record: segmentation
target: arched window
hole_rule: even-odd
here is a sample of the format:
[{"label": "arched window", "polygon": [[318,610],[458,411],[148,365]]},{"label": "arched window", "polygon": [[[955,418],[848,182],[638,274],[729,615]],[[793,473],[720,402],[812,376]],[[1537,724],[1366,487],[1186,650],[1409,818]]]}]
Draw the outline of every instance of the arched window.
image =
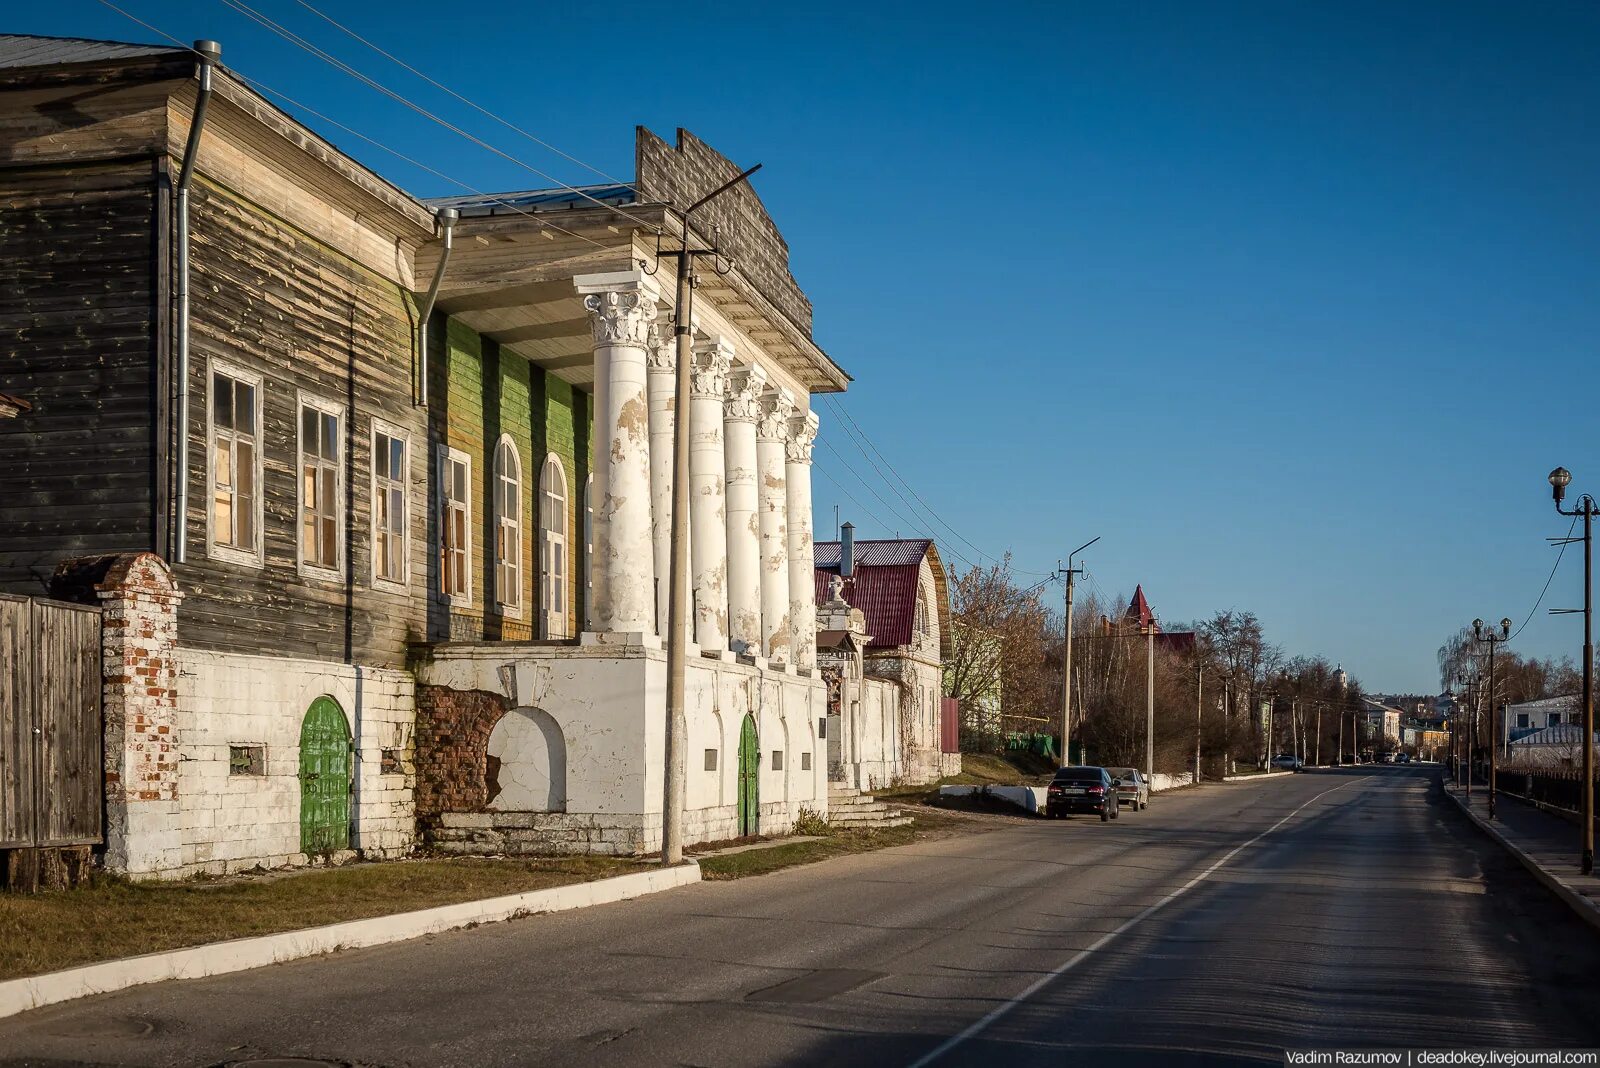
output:
[{"label": "arched window", "polygon": [[922,590],[918,589],[915,605],[915,629],[917,634],[925,636],[930,633],[930,627],[927,600]]},{"label": "arched window", "polygon": [[521,607],[521,561],[522,555],[521,522],[521,467],[516,448],[509,435],[503,435],[497,445],[494,459],[493,500],[495,520],[495,599],[502,613],[519,615]]},{"label": "arched window", "polygon": [[568,488],[564,470],[558,457],[550,453],[543,467],[540,490],[540,548],[541,622],[542,636],[546,638],[566,638],[569,634],[567,589],[569,570],[568,543]]}]

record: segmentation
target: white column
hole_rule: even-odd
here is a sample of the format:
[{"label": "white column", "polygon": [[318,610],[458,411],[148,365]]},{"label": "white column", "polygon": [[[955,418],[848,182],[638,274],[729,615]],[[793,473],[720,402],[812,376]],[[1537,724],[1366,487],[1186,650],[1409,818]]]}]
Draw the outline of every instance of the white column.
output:
[{"label": "white column", "polygon": [[[596,395],[595,458],[598,504],[595,509],[597,630],[613,632],[654,634],[656,627],[646,351],[659,297],[653,281],[639,271],[583,276],[573,279],[590,313],[596,357],[596,384],[606,382]],[[601,470],[605,472],[603,490],[599,487]]]},{"label": "white column", "polygon": [[789,550],[787,529],[786,450],[789,423],[795,412],[794,397],[787,389],[773,389],[760,398],[760,417],[755,429],[758,470],[761,582],[762,650],[773,663],[788,663],[791,659],[790,616]]},{"label": "white column", "polygon": [[760,541],[758,513],[756,424],[760,398],[766,387],[766,373],[758,366],[741,367],[731,372],[724,416],[726,481],[729,626],[730,645],[737,651],[760,656],[762,652],[762,623]]},{"label": "white column", "polygon": [[647,368],[650,441],[651,504],[653,521],[654,565],[657,633],[666,637],[669,599],[670,553],[670,532],[672,508],[672,482],[676,353],[670,317],[656,320],[651,334]]},{"label": "white column", "polygon": [[733,349],[723,337],[713,336],[694,343],[689,433],[692,590],[695,608],[695,639],[703,651],[720,652],[727,649],[728,621],[727,578],[728,553],[725,500],[725,461],[723,435],[724,402]]},{"label": "white column", "polygon": [[786,490],[788,530],[791,639],[794,663],[798,668],[813,669],[816,664],[816,619],[812,517],[811,474],[812,451],[819,424],[818,416],[812,411],[792,417],[786,449]]}]

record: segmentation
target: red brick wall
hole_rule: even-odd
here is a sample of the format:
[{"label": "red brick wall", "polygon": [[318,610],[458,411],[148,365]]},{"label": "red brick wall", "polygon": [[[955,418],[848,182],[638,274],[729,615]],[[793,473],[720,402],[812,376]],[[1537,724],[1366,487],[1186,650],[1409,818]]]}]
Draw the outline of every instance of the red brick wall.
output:
[{"label": "red brick wall", "polygon": [[493,727],[510,707],[502,695],[480,690],[462,691],[445,687],[418,685],[416,693],[416,719],[415,752],[416,776],[415,804],[418,821],[428,821],[442,813],[480,812],[487,804],[489,778],[487,743]]}]

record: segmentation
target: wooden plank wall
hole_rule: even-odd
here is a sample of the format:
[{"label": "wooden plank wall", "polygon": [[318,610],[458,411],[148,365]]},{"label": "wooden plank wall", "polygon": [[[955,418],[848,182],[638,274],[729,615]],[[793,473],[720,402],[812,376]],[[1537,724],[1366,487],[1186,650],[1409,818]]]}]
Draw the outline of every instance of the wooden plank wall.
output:
[{"label": "wooden plank wall", "polygon": [[103,739],[101,671],[101,618],[99,609],[65,603],[0,595],[0,776],[0,849],[98,843],[103,837]]},{"label": "wooden plank wall", "polygon": [[[434,358],[430,365],[430,419],[434,448],[441,442],[472,457],[471,604],[444,604],[438,597],[439,581],[437,556],[429,562],[430,636],[435,641],[529,640],[538,637],[541,597],[538,533],[540,481],[546,457],[554,453],[565,471],[568,497],[568,588],[569,636],[575,638],[582,629],[585,611],[583,581],[584,494],[590,469],[591,396],[456,320],[433,323]],[[496,524],[492,511],[495,449],[502,433],[510,436],[520,457],[522,469],[522,611],[519,618],[508,618],[497,610],[493,585]],[[439,538],[436,519],[430,525],[430,538]]]},{"label": "wooden plank wall", "polygon": [[31,684],[33,675],[30,636],[30,603],[27,599],[0,595],[0,849],[31,845],[33,836],[33,800],[34,794],[32,748],[33,702]]},{"label": "wooden plank wall", "polygon": [[[200,175],[193,196],[190,470],[192,478],[188,516],[188,562],[173,569],[186,597],[180,615],[180,640],[185,646],[402,667],[408,641],[422,641],[429,549],[426,535],[427,481],[431,461],[425,417],[413,404],[411,311],[401,288],[285,222],[273,213]],[[208,554],[209,495],[206,486],[210,383],[208,366],[214,358],[263,376],[263,567],[212,559]],[[343,450],[345,567],[339,580],[302,575],[298,559],[297,418],[301,390],[345,409]],[[374,416],[410,435],[410,588],[404,593],[375,589],[371,577],[371,430]]]},{"label": "wooden plank wall", "polygon": [[153,548],[156,401],[152,369],[156,293],[153,282],[156,233],[155,162],[141,162],[0,170],[0,350],[0,384],[33,403],[33,411],[0,423],[0,591],[40,594],[60,559]]}]

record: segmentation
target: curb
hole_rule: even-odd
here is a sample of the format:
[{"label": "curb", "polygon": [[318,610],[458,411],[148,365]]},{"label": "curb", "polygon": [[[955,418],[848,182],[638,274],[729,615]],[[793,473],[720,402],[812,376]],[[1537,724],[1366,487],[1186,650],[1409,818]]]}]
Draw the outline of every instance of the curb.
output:
[{"label": "curb", "polygon": [[430,934],[541,913],[555,912],[621,901],[701,882],[700,867],[691,860],[682,865],[575,884],[268,935],[238,939],[121,959],[0,982],[0,1018],[48,1005],[170,979],[191,979],[240,971],[338,951],[399,942]]},{"label": "curb", "polygon": [[1532,856],[1516,845],[1494,826],[1474,812],[1455,794],[1445,791],[1446,795],[1470,821],[1499,844],[1531,873],[1535,879],[1568,905],[1585,923],[1600,932],[1600,906],[1567,885],[1565,881],[1539,864]]},{"label": "curb", "polygon": [[1224,776],[1222,781],[1226,783],[1248,783],[1297,774],[1291,771],[1275,771],[1239,776]]}]

